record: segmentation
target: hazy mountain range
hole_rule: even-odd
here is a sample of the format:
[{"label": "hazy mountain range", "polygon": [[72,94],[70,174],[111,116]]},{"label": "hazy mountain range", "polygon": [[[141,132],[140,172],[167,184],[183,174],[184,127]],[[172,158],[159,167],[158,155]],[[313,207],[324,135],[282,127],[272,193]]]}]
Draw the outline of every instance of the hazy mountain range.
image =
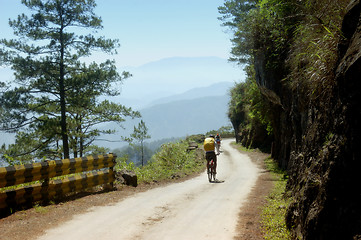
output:
[{"label": "hazy mountain range", "polygon": [[[229,88],[234,84],[229,82],[223,82],[203,88],[196,88],[175,96],[159,99],[153,102],[150,106],[140,110],[143,120],[148,128],[148,132],[151,137],[151,141],[158,140],[163,138],[182,137],[193,134],[203,134],[211,130],[219,128],[230,124],[227,115],[229,97],[227,93]],[[101,128],[108,129],[116,129],[117,133],[113,135],[106,135],[99,138],[104,139],[108,141],[97,141],[96,144],[112,149],[127,145],[123,142],[120,142],[121,136],[129,136],[140,120],[128,120],[123,125],[125,129],[113,123],[104,124]],[[14,134],[1,133],[1,143],[12,143],[14,140]]]},{"label": "hazy mountain range", "polygon": [[176,95],[182,94],[192,89],[207,87],[213,84],[224,82],[232,83],[241,81],[245,79],[245,75],[241,67],[232,65],[225,59],[217,57],[195,57],[191,58],[181,57],[175,57],[163,59],[137,67],[127,67],[118,69],[129,71],[133,76],[128,79],[126,79],[121,87],[121,95],[113,100],[136,109],[141,109],[153,104],[154,102],[168,97],[172,98]]},{"label": "hazy mountain range", "polygon": [[[120,97],[109,98],[109,100],[125,105],[141,112],[143,120],[146,124],[152,137],[151,141],[171,137],[181,137],[192,134],[199,133],[204,133],[210,130],[219,128],[229,124],[226,114],[228,105],[228,90],[233,86],[234,82],[238,82],[244,80],[244,74],[240,68],[234,67],[228,63],[226,59],[215,57],[187,58],[169,58],[150,63],[137,67],[131,67],[118,70],[127,70],[134,76],[129,79],[126,79],[121,87],[122,91]],[[110,141],[98,141],[97,144],[114,149],[123,143],[111,141],[119,141],[120,136],[128,136],[133,130],[133,128],[140,120],[135,121],[128,121],[124,124],[125,130],[114,124],[104,124],[101,128],[114,128],[118,130],[117,134],[110,136],[101,136]],[[0,132],[0,144],[14,142],[14,134],[7,134]],[[11,75],[7,74],[7,78]]]},{"label": "hazy mountain range", "polygon": [[[211,130],[218,129],[223,126],[230,125],[227,115],[229,97],[227,92],[234,84],[226,81],[202,88],[195,88],[184,93],[154,101],[152,105],[140,110],[143,120],[148,128],[148,133],[152,136],[151,140],[158,140],[163,138],[182,137],[193,134],[203,134]],[[135,125],[136,127],[140,119],[135,120],[128,120],[124,125],[125,131],[115,124],[106,124],[104,128],[118,129],[118,133],[114,135],[103,136],[111,142],[103,141],[96,142],[97,144],[111,148],[116,148],[123,144],[112,141],[118,141],[121,136],[129,136],[132,132]]]},{"label": "hazy mountain range", "polygon": [[155,100],[150,103],[150,106],[159,104],[172,102],[182,100],[188,100],[206,97],[211,96],[223,96],[227,94],[228,94],[228,90],[233,86],[233,83],[229,82],[219,82],[221,83],[217,83],[210,85],[212,86],[194,88],[185,92],[184,93],[171,96],[158,99]]}]

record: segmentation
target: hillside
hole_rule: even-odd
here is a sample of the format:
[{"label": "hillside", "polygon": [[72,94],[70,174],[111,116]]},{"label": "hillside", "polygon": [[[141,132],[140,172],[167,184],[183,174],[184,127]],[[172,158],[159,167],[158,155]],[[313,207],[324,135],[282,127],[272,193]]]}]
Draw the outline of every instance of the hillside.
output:
[{"label": "hillside", "polygon": [[204,133],[210,130],[217,129],[228,124],[228,120],[226,115],[228,100],[228,96],[224,95],[223,96],[207,97],[200,98],[189,100],[183,100],[171,102],[169,103],[156,105],[140,111],[144,120],[149,128],[149,133],[154,139],[174,137],[180,137],[193,134]]},{"label": "hillside", "polygon": [[[167,138],[176,138],[183,137],[194,134],[203,134],[211,130],[219,129],[220,127],[230,125],[227,115],[229,98],[228,91],[235,83],[225,82],[220,82],[203,87],[193,88],[180,94],[173,95],[168,97],[160,98],[150,103],[145,107],[139,110],[146,125],[151,138],[149,141],[155,141]],[[140,120],[126,119],[128,120],[123,124],[124,130],[118,125],[110,123],[102,126],[102,129],[115,129],[118,133],[111,135],[107,135],[101,136],[101,139],[105,139],[108,141],[96,141],[95,144],[112,149],[128,144],[124,142],[120,142],[121,136],[129,136]]]}]

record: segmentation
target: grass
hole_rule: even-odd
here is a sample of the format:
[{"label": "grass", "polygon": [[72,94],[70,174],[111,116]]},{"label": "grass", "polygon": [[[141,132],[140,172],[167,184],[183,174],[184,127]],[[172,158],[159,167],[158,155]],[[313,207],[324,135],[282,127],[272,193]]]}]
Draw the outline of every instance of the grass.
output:
[{"label": "grass", "polygon": [[48,211],[47,208],[43,207],[38,204],[37,204],[34,206],[35,212],[40,213],[46,213]]},{"label": "grass", "polygon": [[265,239],[270,240],[287,240],[292,238],[289,231],[286,227],[285,219],[286,211],[290,203],[290,199],[288,199],[285,195],[287,180],[286,176],[284,171],[278,168],[277,164],[270,158],[265,160],[266,168],[271,171],[271,174],[275,182],[274,186],[270,194],[266,197],[267,203],[262,210],[262,231]]}]

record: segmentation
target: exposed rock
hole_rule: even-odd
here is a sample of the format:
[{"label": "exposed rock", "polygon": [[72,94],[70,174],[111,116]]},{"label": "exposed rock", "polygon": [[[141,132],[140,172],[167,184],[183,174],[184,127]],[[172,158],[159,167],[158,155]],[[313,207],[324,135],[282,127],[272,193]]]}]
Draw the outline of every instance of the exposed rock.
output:
[{"label": "exposed rock", "polygon": [[[301,127],[301,136],[295,132],[293,139],[294,143],[300,140],[300,144],[292,143],[289,161],[289,169],[290,177],[289,186],[295,199],[288,210],[287,219],[288,227],[292,229],[294,238],[305,239],[356,239],[361,233],[361,190],[358,186],[361,182],[360,174],[361,164],[361,83],[360,79],[361,73],[361,22],[360,15],[361,9],[360,0],[355,0],[349,5],[348,12],[344,18],[342,30],[345,38],[340,41],[339,50],[339,63],[335,70],[335,84],[327,95],[321,97],[317,103],[310,105],[307,111],[306,119]],[[298,113],[291,113],[291,119]],[[293,125],[296,130],[297,124]]]},{"label": "exposed rock", "polygon": [[138,184],[137,179],[137,174],[136,176],[135,172],[128,170],[120,170],[122,171],[117,171],[115,174],[116,178],[120,183],[125,184],[129,186],[137,187]]},{"label": "exposed rock", "polygon": [[[282,65],[277,69],[268,69],[266,61],[267,57],[267,49],[257,45],[258,53],[254,58],[256,79],[262,94],[269,102],[272,110],[274,141],[272,148],[272,157],[278,160],[283,168],[288,169],[289,177],[288,188],[293,199],[287,214],[287,226],[291,229],[294,239],[358,239],[361,234],[361,191],[359,187],[361,182],[360,174],[361,166],[361,16],[361,5],[360,0],[352,0],[349,5],[342,26],[342,36],[338,48],[338,61],[330,78],[330,82],[325,82],[322,89],[317,96],[312,98],[306,94],[302,86],[289,87],[282,83],[287,74]],[[249,132],[243,131],[241,135],[243,144],[249,145]]]},{"label": "exposed rock", "polygon": [[198,144],[195,142],[190,142],[188,148],[187,147],[187,152],[188,152],[192,150],[194,150],[198,148]]}]

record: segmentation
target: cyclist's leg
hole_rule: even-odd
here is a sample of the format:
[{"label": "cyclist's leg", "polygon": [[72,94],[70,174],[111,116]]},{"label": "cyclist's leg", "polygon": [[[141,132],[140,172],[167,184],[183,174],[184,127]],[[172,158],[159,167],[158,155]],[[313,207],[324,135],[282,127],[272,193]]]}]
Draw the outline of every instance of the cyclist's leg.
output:
[{"label": "cyclist's leg", "polygon": [[208,180],[210,183],[212,180],[212,169],[210,165],[210,163],[212,159],[212,154],[210,153],[206,153],[207,166],[207,170]]},{"label": "cyclist's leg", "polygon": [[211,172],[210,171],[210,163],[211,157],[210,153],[206,153],[206,161],[207,161],[206,165],[207,169],[207,173]]},{"label": "cyclist's leg", "polygon": [[214,174],[218,173],[217,172],[216,170],[217,166],[217,157],[215,152],[212,153],[212,158],[214,162]]}]

